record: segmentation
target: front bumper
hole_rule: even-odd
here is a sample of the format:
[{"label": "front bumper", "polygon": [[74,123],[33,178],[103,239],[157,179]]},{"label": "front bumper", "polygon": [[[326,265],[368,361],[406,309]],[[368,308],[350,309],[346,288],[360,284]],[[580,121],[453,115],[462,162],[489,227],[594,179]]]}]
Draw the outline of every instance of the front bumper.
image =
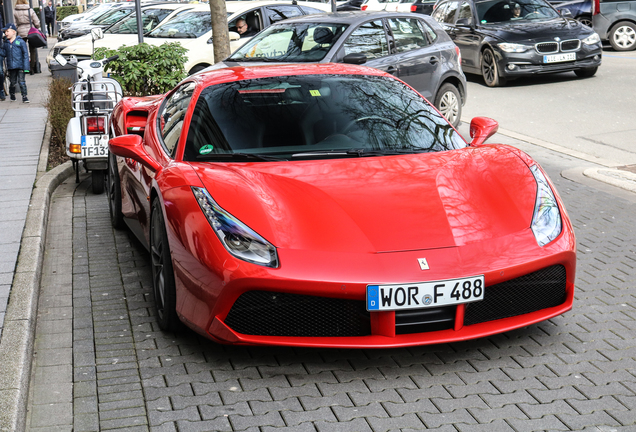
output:
[{"label": "front bumper", "polygon": [[522,76],[567,72],[597,67],[601,66],[602,60],[602,45],[599,43],[588,46],[582,43],[580,49],[575,52],[576,56],[576,60],[572,61],[552,63],[544,63],[544,54],[537,53],[534,49],[521,53],[508,53],[498,49],[498,64],[501,76],[508,78],[512,78]]}]

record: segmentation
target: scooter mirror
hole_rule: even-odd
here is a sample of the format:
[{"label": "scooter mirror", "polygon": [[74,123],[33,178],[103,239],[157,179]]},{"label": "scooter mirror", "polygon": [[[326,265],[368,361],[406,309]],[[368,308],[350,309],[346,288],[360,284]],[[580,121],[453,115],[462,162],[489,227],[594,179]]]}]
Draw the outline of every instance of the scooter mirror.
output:
[{"label": "scooter mirror", "polygon": [[93,28],[92,30],[91,28],[91,33],[92,39],[93,41],[102,39],[105,37],[101,28]]},{"label": "scooter mirror", "polygon": [[66,66],[67,62],[68,63],[66,59],[63,55],[59,54],[56,57],[55,55],[55,60],[62,66]]}]

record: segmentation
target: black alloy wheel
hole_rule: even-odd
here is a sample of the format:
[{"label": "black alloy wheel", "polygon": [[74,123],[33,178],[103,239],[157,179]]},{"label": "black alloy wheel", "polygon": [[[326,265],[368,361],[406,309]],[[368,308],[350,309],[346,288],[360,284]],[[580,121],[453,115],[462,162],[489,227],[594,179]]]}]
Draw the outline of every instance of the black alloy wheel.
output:
[{"label": "black alloy wheel", "polygon": [[105,183],[105,170],[91,170],[92,189],[92,193],[98,195],[104,193]]},{"label": "black alloy wheel", "polygon": [[491,48],[485,48],[481,55],[481,67],[482,75],[484,79],[486,85],[490,87],[496,87],[505,84],[505,79],[500,77],[496,58]]},{"label": "black alloy wheel", "polygon": [[124,226],[124,219],[122,211],[122,204],[121,187],[118,169],[117,168],[117,163],[116,156],[111,153],[108,157],[107,186],[107,191],[111,224],[114,229],[122,229]]},{"label": "black alloy wheel", "polygon": [[150,228],[150,242],[151,266],[153,281],[153,290],[155,301],[156,318],[160,329],[164,331],[175,331],[179,329],[180,322],[176,312],[176,292],[174,275],[166,230],[160,200],[155,198],[152,205]]}]

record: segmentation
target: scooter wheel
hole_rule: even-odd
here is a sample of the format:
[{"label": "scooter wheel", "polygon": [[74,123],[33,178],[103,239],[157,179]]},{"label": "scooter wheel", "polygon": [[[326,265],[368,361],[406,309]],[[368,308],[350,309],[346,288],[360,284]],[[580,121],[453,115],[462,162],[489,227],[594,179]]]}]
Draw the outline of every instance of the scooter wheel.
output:
[{"label": "scooter wheel", "polygon": [[92,182],[92,192],[97,195],[103,193],[105,188],[105,170],[91,170]]}]

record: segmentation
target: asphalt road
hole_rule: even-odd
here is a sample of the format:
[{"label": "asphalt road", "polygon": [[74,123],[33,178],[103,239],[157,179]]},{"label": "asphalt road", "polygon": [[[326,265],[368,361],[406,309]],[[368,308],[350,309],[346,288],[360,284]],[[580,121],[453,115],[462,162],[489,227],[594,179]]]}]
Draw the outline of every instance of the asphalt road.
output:
[{"label": "asphalt road", "polygon": [[528,136],[613,162],[618,166],[636,164],[636,72],[636,52],[618,52],[608,49],[603,52],[603,62],[594,78],[580,79],[572,72],[519,79],[508,83],[505,87],[491,88],[485,86],[481,77],[469,74],[468,100],[464,108],[462,119],[469,119],[476,116],[485,116],[493,118],[499,122],[501,128]]},{"label": "asphalt road", "polygon": [[[584,178],[579,172],[595,163],[497,134],[496,140],[517,145],[535,157],[548,172],[565,202],[578,239],[577,291],[573,310],[549,321],[489,338],[453,344],[389,350],[333,350],[219,346],[186,330],[175,335],[159,332],[154,321],[148,255],[128,231],[114,231],[109,224],[106,197],[92,195],[87,177],[77,186],[71,178],[57,190],[52,200],[41,295],[28,424],[31,431],[58,430],[248,431],[469,431],[635,431],[636,425],[636,234],[633,217],[636,212],[636,195]],[[583,81],[572,77],[556,77],[540,85],[535,80],[500,89],[488,89],[472,81],[466,115],[485,115],[498,119],[506,129],[553,139],[544,129],[555,129],[546,111],[558,103],[570,108],[589,103],[589,94],[581,94],[578,102],[569,100],[571,85],[593,89],[593,83],[605,81],[602,75]],[[563,132],[557,144],[566,145],[576,131]],[[551,95],[553,103],[533,97],[540,94]],[[482,107],[472,102],[483,93]],[[591,149],[606,158],[609,152]],[[525,107],[514,115],[514,107]]]}]

